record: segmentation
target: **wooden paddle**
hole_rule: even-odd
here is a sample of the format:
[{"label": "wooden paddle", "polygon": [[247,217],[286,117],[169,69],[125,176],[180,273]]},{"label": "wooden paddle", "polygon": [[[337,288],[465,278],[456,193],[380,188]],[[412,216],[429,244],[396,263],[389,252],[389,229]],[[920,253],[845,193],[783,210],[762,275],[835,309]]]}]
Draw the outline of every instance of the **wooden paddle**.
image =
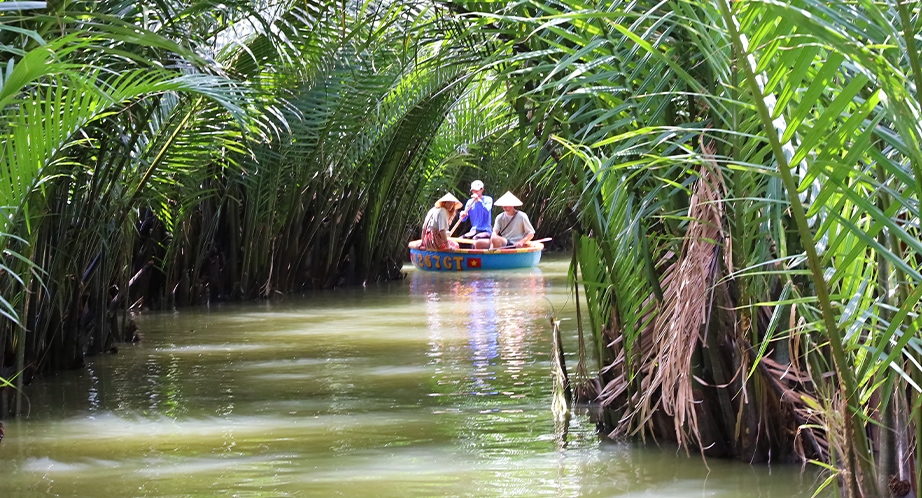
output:
[{"label": "wooden paddle", "polygon": [[461,223],[460,215],[458,220],[452,228],[450,232],[449,233],[449,238],[451,238],[453,234],[458,227]]},{"label": "wooden paddle", "polygon": [[[463,221],[460,214],[458,216],[458,220],[452,228],[450,232],[449,233],[449,237],[450,239],[457,228],[461,223]],[[466,211],[463,213],[462,214],[466,213]]]},{"label": "wooden paddle", "polygon": [[[450,238],[459,243],[474,244],[475,239],[458,238]],[[549,241],[553,239],[550,237],[534,240],[529,241],[532,242],[539,243]],[[490,240],[488,239],[479,239],[482,240]]]}]

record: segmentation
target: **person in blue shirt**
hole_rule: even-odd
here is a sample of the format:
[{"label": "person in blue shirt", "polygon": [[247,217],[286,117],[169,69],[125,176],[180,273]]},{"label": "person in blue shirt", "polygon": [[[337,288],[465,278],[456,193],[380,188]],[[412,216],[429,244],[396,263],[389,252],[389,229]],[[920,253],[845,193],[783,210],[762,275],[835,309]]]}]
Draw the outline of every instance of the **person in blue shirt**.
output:
[{"label": "person in blue shirt", "polygon": [[472,229],[462,236],[468,239],[475,239],[474,248],[481,249],[490,247],[490,240],[492,232],[492,212],[493,201],[492,197],[484,195],[484,186],[483,182],[479,180],[474,180],[471,185],[471,197],[466,203],[463,211],[460,216],[460,220],[470,219]]}]

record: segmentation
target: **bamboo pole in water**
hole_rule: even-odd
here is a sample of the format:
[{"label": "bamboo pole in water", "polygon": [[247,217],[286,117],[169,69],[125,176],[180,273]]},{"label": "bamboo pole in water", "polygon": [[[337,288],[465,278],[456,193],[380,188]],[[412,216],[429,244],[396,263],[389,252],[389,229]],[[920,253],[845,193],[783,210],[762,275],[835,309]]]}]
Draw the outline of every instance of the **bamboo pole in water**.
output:
[{"label": "bamboo pole in water", "polygon": [[572,400],[572,393],[565,361],[564,354],[560,332],[559,321],[552,316],[551,321],[553,335],[552,374],[554,379],[553,386],[552,412],[558,417],[564,416],[568,413]]},{"label": "bamboo pole in water", "polygon": [[17,331],[16,371],[17,373],[15,385],[16,392],[14,413],[18,416],[22,413],[22,399],[25,364],[26,334],[29,321],[29,308],[31,293],[31,289],[33,278],[30,271],[25,290],[24,309],[22,317],[23,323],[20,324]]}]

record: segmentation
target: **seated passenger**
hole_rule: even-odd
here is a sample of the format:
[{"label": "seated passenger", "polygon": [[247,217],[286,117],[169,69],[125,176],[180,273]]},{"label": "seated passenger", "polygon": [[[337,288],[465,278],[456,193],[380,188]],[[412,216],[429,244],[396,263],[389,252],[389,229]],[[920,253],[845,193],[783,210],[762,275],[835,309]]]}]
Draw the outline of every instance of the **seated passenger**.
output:
[{"label": "seated passenger", "polygon": [[515,206],[521,206],[522,202],[511,193],[507,191],[502,197],[493,203],[497,206],[502,207],[504,212],[497,215],[493,228],[493,233],[491,237],[491,248],[516,247],[524,247],[534,236],[535,231],[526,213],[516,210]]},{"label": "seated passenger", "polygon": [[450,240],[449,231],[451,221],[455,216],[458,210],[462,207],[462,203],[455,197],[449,193],[438,200],[428,212],[423,222],[421,238],[420,249],[431,250],[454,250],[459,248],[458,243]]}]

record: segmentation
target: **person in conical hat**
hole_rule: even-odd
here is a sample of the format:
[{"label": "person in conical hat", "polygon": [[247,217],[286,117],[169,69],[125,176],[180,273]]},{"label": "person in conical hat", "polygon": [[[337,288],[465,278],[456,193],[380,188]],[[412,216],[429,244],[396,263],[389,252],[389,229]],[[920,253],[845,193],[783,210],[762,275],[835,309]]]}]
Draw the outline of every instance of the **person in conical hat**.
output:
[{"label": "person in conical hat", "polygon": [[492,233],[491,229],[493,198],[484,194],[484,183],[479,180],[474,180],[471,185],[471,198],[467,200],[464,209],[460,215],[460,220],[470,219],[471,229],[462,236],[467,239],[474,239],[474,248],[479,249],[484,249],[490,247],[490,237]]},{"label": "person in conical hat", "polygon": [[494,204],[503,208],[503,212],[496,217],[491,238],[491,248],[518,247],[524,247],[534,237],[535,231],[526,213],[515,209],[523,203],[508,190],[503,196],[496,200]]},{"label": "person in conical hat", "polygon": [[521,206],[523,203],[514,195],[509,191],[508,191],[496,201],[493,203],[496,205],[502,207],[508,206],[515,207]]},{"label": "person in conical hat", "polygon": [[441,250],[454,250],[459,248],[458,243],[450,240],[449,227],[456,214],[463,204],[451,193],[447,193],[435,202],[434,207],[429,210],[424,220],[422,229],[420,249]]}]

